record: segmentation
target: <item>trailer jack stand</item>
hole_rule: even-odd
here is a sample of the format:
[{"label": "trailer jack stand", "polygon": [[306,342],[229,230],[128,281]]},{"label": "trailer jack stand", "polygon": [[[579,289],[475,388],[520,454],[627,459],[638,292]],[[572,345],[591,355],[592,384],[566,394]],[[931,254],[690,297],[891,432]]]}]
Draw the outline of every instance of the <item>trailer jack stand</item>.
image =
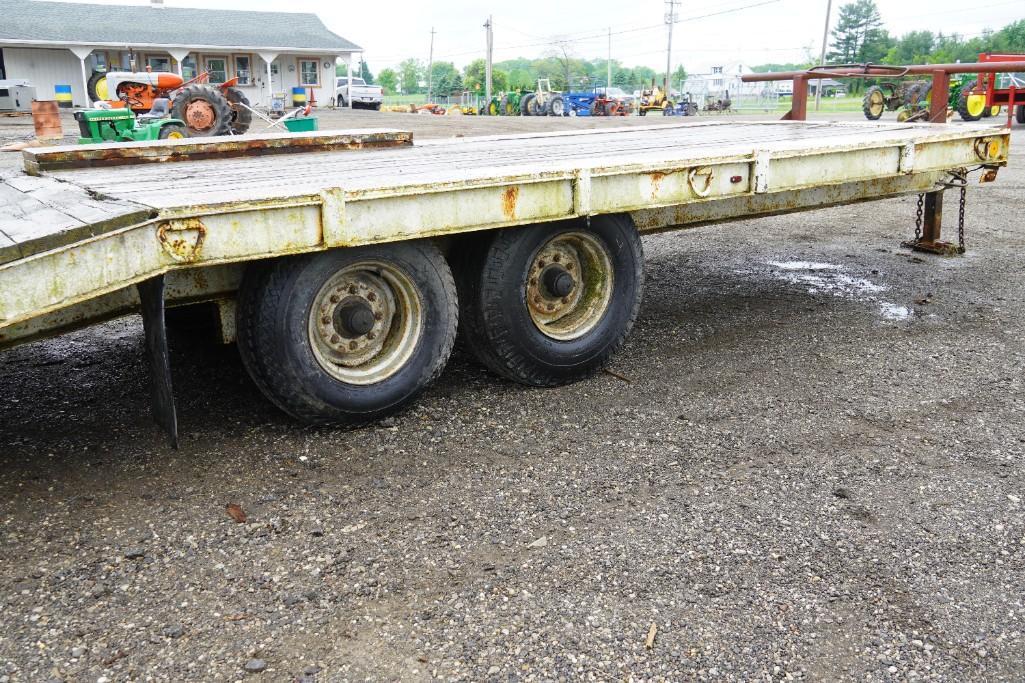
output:
[{"label": "trailer jack stand", "polygon": [[942,223],[943,203],[943,189],[919,195],[916,219],[915,239],[901,242],[901,246],[912,250],[946,256],[958,255],[965,253],[964,240],[964,185],[959,185],[962,191],[959,215],[959,243],[955,244],[940,239]]},{"label": "trailer jack stand", "polygon": [[173,449],[178,449],[178,433],[176,409],[173,392],[165,320],[164,291],[164,276],[161,275],[137,284],[137,288],[140,298],[146,344],[152,384],[152,412],[157,425],[163,429],[170,439],[170,444]]}]

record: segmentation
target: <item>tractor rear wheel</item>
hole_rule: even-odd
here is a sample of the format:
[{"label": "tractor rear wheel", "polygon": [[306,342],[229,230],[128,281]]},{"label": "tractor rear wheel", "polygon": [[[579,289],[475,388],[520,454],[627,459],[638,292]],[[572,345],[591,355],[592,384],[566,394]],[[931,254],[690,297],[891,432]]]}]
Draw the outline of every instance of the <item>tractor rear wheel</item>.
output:
[{"label": "tractor rear wheel", "polygon": [[251,126],[253,116],[251,110],[246,107],[250,107],[250,102],[241,90],[234,88],[228,88],[225,92],[225,96],[228,101],[232,111],[230,125],[232,134],[239,135],[245,134]]},{"label": "tractor rear wheel", "polygon": [[520,114],[519,103],[519,99],[512,93],[508,93],[503,100],[503,115],[508,116],[515,116]]},{"label": "tractor rear wheel", "polygon": [[192,85],[184,88],[174,100],[172,107],[172,117],[184,121],[188,129],[189,137],[201,137],[227,135],[231,130],[233,110],[227,98],[217,89],[201,85]]},{"label": "tractor rear wheel", "polygon": [[881,88],[877,86],[872,86],[867,89],[863,98],[863,113],[868,120],[878,120],[882,115],[886,108],[886,98]]},{"label": "tractor rear wheel", "polygon": [[544,116],[547,112],[547,106],[541,103],[535,95],[530,95],[527,104],[528,116]]},{"label": "tractor rear wheel", "polygon": [[622,114],[621,109],[621,105],[617,102],[606,102],[604,109],[604,114],[607,116],[618,116]]},{"label": "tractor rear wheel", "polygon": [[158,138],[162,140],[173,139],[183,139],[189,136],[185,127],[179,124],[170,123],[161,127],[158,136]]},{"label": "tractor rear wheel", "polygon": [[552,96],[545,107],[545,114],[553,116],[564,116],[567,114],[565,102],[561,95]]},{"label": "tractor rear wheel", "polygon": [[[520,112],[522,116],[528,116],[532,115],[531,104],[535,101],[536,97],[533,93],[528,93],[521,98],[520,103]],[[536,103],[535,108],[536,110]]]},{"label": "tractor rear wheel", "polygon": [[972,95],[969,90],[965,89],[960,92],[956,109],[963,121],[976,121],[983,117],[986,109],[985,95]]},{"label": "tractor rear wheel", "polygon": [[104,72],[94,71],[88,79],[87,88],[90,104],[97,101],[104,101],[109,99],[109,93],[107,85],[107,74]]}]

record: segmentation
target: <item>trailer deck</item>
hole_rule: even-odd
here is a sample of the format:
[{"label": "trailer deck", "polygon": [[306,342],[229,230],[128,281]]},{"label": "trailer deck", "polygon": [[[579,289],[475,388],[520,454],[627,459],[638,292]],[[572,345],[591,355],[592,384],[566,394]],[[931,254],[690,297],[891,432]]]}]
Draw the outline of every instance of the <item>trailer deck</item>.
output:
[{"label": "trailer deck", "polygon": [[[0,346],[112,313],[105,303],[51,322],[25,323],[103,297],[160,274],[287,254],[612,213],[630,213],[641,232],[709,223],[933,190],[952,168],[1006,165],[1009,133],[993,126],[899,124],[895,123],[707,122],[694,124],[423,141],[407,147],[295,154],[59,170],[31,176],[19,172],[0,179]],[[203,296],[196,283],[181,286],[184,298]],[[114,308],[134,305],[133,295],[125,295]],[[230,287],[230,276],[213,289]]]}]

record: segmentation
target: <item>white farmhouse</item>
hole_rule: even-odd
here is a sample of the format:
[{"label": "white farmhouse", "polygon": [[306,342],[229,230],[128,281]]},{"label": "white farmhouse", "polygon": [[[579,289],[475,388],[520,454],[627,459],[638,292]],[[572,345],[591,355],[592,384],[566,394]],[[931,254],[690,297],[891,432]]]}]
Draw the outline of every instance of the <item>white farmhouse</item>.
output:
[{"label": "white farmhouse", "polygon": [[315,14],[178,8],[163,6],[162,0],[152,0],[149,5],[124,6],[29,0],[0,0],[0,79],[26,80],[36,87],[37,99],[55,99],[55,94],[70,91],[74,106],[87,106],[87,81],[92,71],[130,70],[133,56],[136,70],[173,71],[188,79],[207,71],[213,84],[235,77],[253,105],[269,106],[271,93],[289,93],[296,87],[306,88],[316,102],[327,104],[333,99],[336,62],[348,63],[350,71],[360,47],[328,30]]}]

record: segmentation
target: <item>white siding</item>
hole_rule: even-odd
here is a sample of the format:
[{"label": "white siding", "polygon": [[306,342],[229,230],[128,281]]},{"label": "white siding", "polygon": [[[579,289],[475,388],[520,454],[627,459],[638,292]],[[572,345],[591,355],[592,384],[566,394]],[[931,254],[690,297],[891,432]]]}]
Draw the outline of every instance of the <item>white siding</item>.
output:
[{"label": "white siding", "polygon": [[4,47],[3,51],[7,77],[11,79],[27,79],[36,89],[36,97],[41,100],[54,99],[54,86],[59,84],[72,86],[73,100],[75,106],[86,106],[86,95],[82,81],[81,66],[78,58],[71,51],[64,49],[15,48]]}]

